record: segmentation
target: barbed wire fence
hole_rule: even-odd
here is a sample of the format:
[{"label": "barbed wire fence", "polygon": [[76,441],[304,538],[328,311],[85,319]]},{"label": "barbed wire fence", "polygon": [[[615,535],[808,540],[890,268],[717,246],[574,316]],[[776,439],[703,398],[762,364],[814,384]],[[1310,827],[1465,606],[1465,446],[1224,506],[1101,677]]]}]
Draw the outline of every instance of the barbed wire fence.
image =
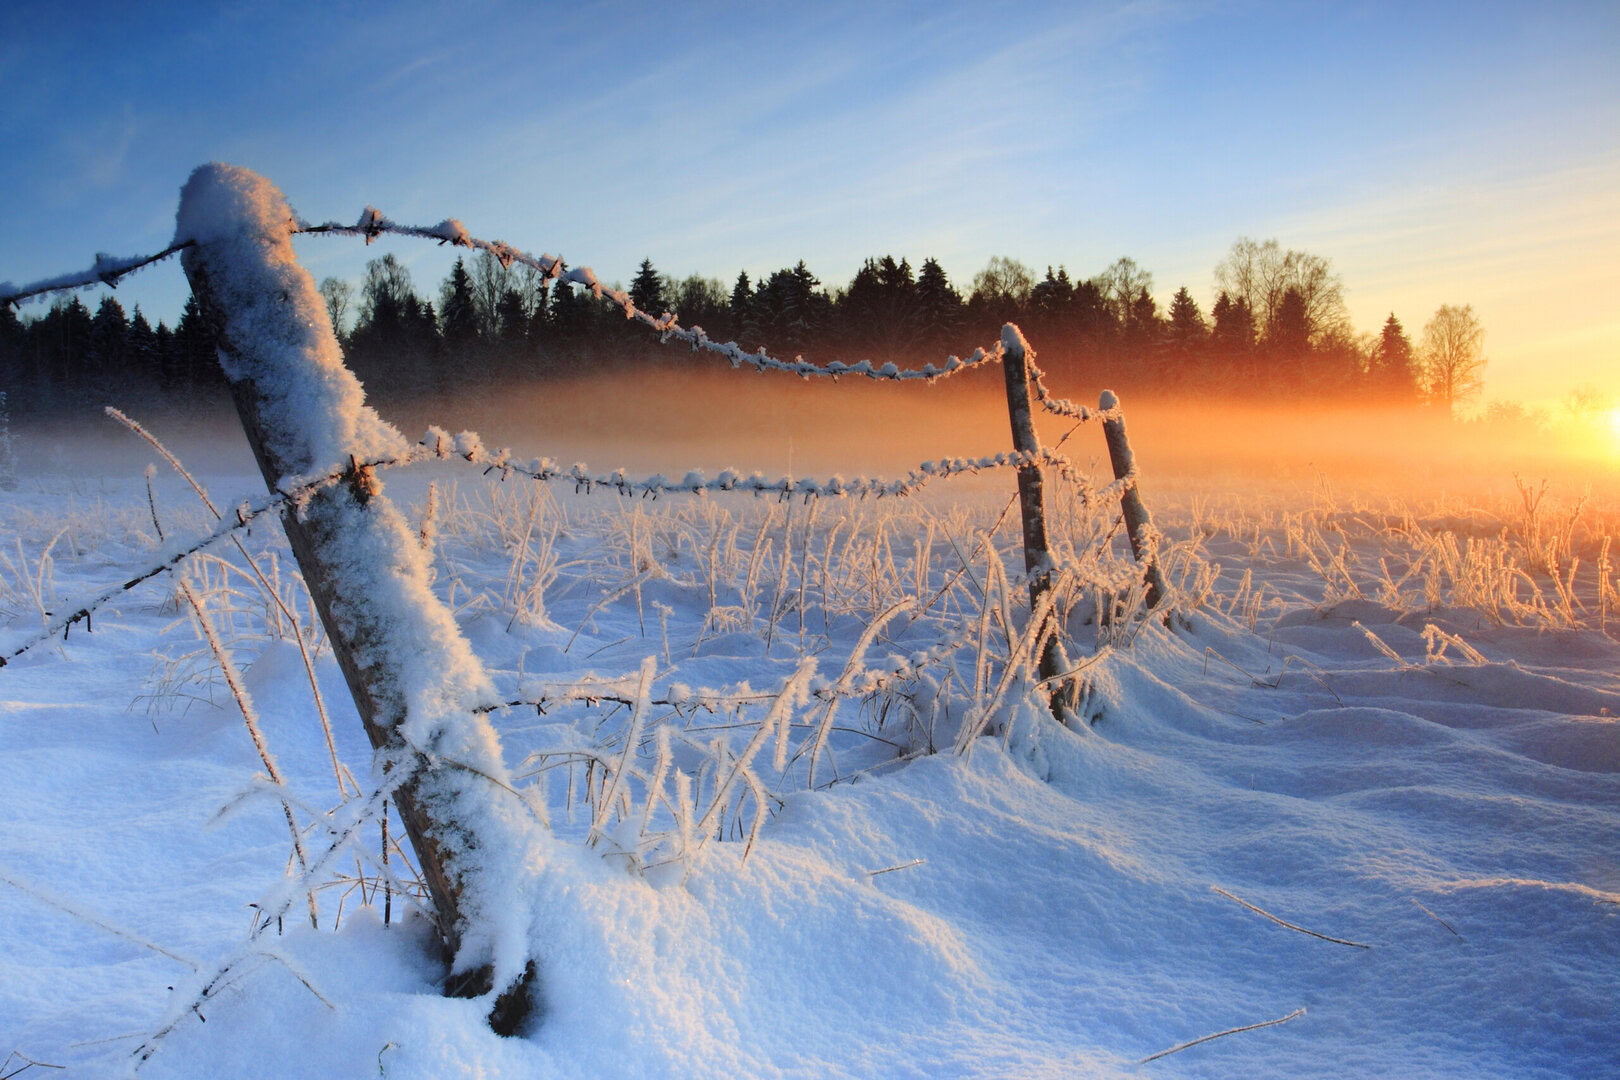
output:
[{"label": "barbed wire fence", "polygon": [[[993,346],[975,348],[965,359],[949,354],[943,363],[909,367],[869,360],[815,364],[798,355],[789,361],[772,355],[764,345],[751,353],[734,341],[716,342],[700,326],[684,327],[670,310],[657,315],[636,306],[629,292],[604,285],[590,266],[568,268],[559,256],[530,254],[503,241],[489,241],[471,235],[459,219],[448,218],[433,226],[400,224],[369,204],[352,226],[332,220],[315,225],[294,216],[286,223],[289,234],[351,236],[371,243],[383,235],[425,239],[488,253],[507,267],[525,265],[539,272],[543,282],[577,284],[620,308],[626,317],[658,332],[660,343],[683,342],[693,350],[720,354],[734,367],[793,374],[805,379],[853,377],[879,381],[921,381],[931,384],[963,372],[995,364],[1008,366],[1009,405],[1015,452],[970,459],[957,457],[922,463],[904,478],[768,479],[758,472],[743,476],[727,470],[710,481],[698,470],[685,470],[677,483],[660,474],[632,480],[621,470],[604,475],[579,462],[564,470],[545,458],[519,463],[505,451],[491,454],[475,434],[457,435],[454,455],[541,481],[568,480],[584,493],[600,488],[626,495],[741,490],[808,497],[908,495],[935,479],[1009,466],[1024,476],[1046,464],[1079,488],[1082,501],[1119,498],[1133,555],[1142,564],[1151,606],[1160,604],[1165,594],[1150,516],[1139,497],[1134,459],[1117,396],[1104,390],[1095,409],[1053,394],[1032,349],[1015,324],[1008,324]],[[1014,403],[1015,384],[1028,385],[1045,413],[1079,422],[1101,421],[1115,477],[1112,484],[1095,493],[1068,458],[1039,443],[1027,413]],[[90,268],[21,286],[0,282],[0,303],[14,306],[53,293],[100,286],[115,288],[124,277],[196,246],[194,240],[182,239],[153,255],[120,257],[98,252]],[[432,442],[435,456],[445,457],[448,434],[431,427],[424,442]]]},{"label": "barbed wire fence", "polygon": [[[676,470],[639,478],[545,458],[518,460],[508,451],[490,451],[477,434],[432,428],[414,445],[350,439],[367,450],[326,464],[300,453],[328,443],[280,430],[274,418],[289,419],[285,406],[268,409],[266,388],[239,372],[231,377],[233,396],[269,489],[268,496],[243,505],[205,536],[170,542],[155,564],[96,594],[58,606],[36,635],[0,656],[0,665],[84,621],[109,601],[274,511],[280,513],[296,558],[379,759],[393,766],[385,786],[410,836],[446,954],[455,957],[466,929],[461,913],[464,894],[480,895],[487,885],[474,870],[444,860],[445,850],[488,847],[493,838],[474,838],[470,823],[437,819],[430,808],[465,798],[480,782],[512,792],[500,765],[449,759],[427,751],[419,737],[404,735],[404,704],[373,663],[364,669],[355,656],[399,653],[384,618],[364,614],[380,578],[356,579],[350,555],[337,558],[330,529],[372,531],[360,542],[340,537],[344,545],[382,552],[397,541],[398,522],[363,521],[345,510],[371,502],[375,472],[427,460],[458,460],[491,473],[638,497],[740,491],[786,498],[908,497],[934,481],[1001,467],[1016,471],[1031,619],[995,691],[1000,698],[1019,663],[1035,668],[1058,721],[1065,722],[1077,671],[1060,644],[1053,581],[1073,582],[1073,570],[1060,568],[1048,541],[1042,469],[1049,469],[1074,484],[1082,504],[1099,506],[1117,499],[1150,611],[1168,599],[1157,559],[1157,535],[1138,491],[1138,474],[1118,398],[1105,391],[1094,409],[1053,394],[1021,329],[1009,322],[993,345],[915,368],[868,360],[820,364],[710,339],[700,326],[682,327],[675,313],[642,311],[627,292],[604,285],[588,266],[566,268],[560,258],[474,237],[454,218],[430,227],[401,225],[369,205],[355,224],[311,224],[290,213],[284,221],[257,221],[266,249],[301,234],[361,237],[368,244],[382,235],[422,238],[486,252],[506,266],[525,264],[550,281],[582,286],[671,343],[723,357],[733,366],[813,378],[935,382],[997,363],[1005,375],[1013,450],[992,455],[924,461],[904,477],[768,478],[760,472]],[[128,275],[182,252],[198,304],[239,371],[251,369],[255,346],[234,326],[232,305],[264,304],[258,315],[276,311],[276,301],[210,282],[233,275],[220,242],[182,236],[160,253],[122,258],[98,253],[89,269],[17,287],[0,282],[0,303],[15,305],[66,290],[115,286]],[[1058,449],[1041,444],[1031,419],[1033,405],[1053,416],[1103,425],[1113,482],[1097,488]],[[481,965],[460,965],[446,992],[491,998],[493,1027],[512,1030],[522,1023],[535,969],[497,971],[492,958]],[[836,701],[911,676],[957,651],[943,643],[914,666],[887,675],[851,667],[837,683],[812,695],[828,702],[817,745],[826,739]],[[639,714],[652,702],[646,673],[639,684],[533,688],[518,699],[535,707],[562,700],[615,700]],[[717,693],[710,706],[771,698],[773,716],[790,693],[792,679],[778,695]],[[758,790],[747,760],[776,721],[767,720],[731,773]],[[462,699],[470,724],[501,703],[486,691]],[[330,327],[299,327],[290,337],[337,347]],[[271,281],[268,269],[237,274],[248,283]],[[358,611],[372,640],[358,641],[354,623]],[[328,859],[313,859],[299,886]],[[988,720],[989,707],[978,709],[975,732]],[[878,625],[874,621],[855,652],[862,652]],[[308,275],[289,257],[293,273]]]}]

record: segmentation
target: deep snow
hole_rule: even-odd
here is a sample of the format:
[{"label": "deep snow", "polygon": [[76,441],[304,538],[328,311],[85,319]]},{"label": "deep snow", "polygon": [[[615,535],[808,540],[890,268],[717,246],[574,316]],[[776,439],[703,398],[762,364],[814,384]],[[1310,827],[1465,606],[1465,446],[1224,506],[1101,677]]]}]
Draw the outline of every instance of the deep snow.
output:
[{"label": "deep snow", "polygon": [[[89,1077],[127,1072],[153,1033],[179,1018],[140,1072],[150,1076],[1561,1076],[1614,1076],[1620,978],[1620,647],[1600,630],[1590,594],[1584,628],[1460,603],[1456,576],[1379,593],[1377,557],[1400,579],[1399,556],[1470,522],[1420,509],[1409,522],[1283,494],[1247,495],[1215,513],[1153,494],[1148,503],[1172,540],[1196,534],[1222,571],[1205,603],[1169,629],[1150,622],[1087,669],[1086,730],[1062,730],[1021,697],[963,757],[950,752],[961,710],[912,718],[894,693],[843,704],[831,762],[845,782],[805,791],[804,762],[761,772],[775,796],[751,849],[741,828],[685,854],[666,811],[654,843],[617,824],[590,847],[591,807],[566,804],[568,771],[530,757],[595,745],[620,754],[627,710],[575,701],[492,713],[508,768],[559,839],[528,884],[545,1019],[515,1040],[489,1034],[476,1003],[442,998],[425,921],[396,895],[390,928],[352,880],[374,876],[375,827],[322,880],[320,931],[291,913],[193,1014],[197,986],[244,942],[257,900],[286,888],[287,829],[238,714],[162,578],[136,589],[68,637],[0,668],[0,1048]],[[831,682],[889,592],[926,595],[947,583],[979,528],[993,520],[1006,496],[953,488],[916,501],[822,502],[818,513],[736,495],[635,500],[562,491],[531,506],[524,488],[435,465],[388,481],[420,523],[428,478],[440,484],[435,582],[503,695],[637,673],[654,656],[653,697],[684,686],[776,691],[810,653]],[[156,546],[140,482],[33,477],[0,506],[0,646],[23,638],[41,622],[26,581],[38,579],[64,596],[96,591],[149,561]],[[339,791],[298,653],[244,580],[209,564],[198,586],[216,607],[313,843]],[[928,619],[895,620],[866,657],[873,669],[975,628],[972,592],[989,574],[982,555]],[[369,750],[329,651],[317,663],[340,757],[363,788],[374,787]],[[172,477],[158,477],[159,506],[172,535],[209,529]],[[1303,1009],[1303,1016],[1137,1064],[1176,1043]],[[278,527],[254,527],[249,551],[279,550],[279,579],[297,596]],[[816,601],[819,560],[846,574],[837,604]],[[221,504],[259,492],[251,477],[211,476]],[[1297,925],[1370,948],[1334,943],[1278,926],[1217,889]],[[1075,613],[1071,656],[1089,656],[1096,630]],[[1467,642],[1432,661],[1428,623]],[[753,727],[693,732],[740,749]],[[793,717],[795,746],[820,714],[811,698]],[[974,679],[976,643],[954,654],[964,684]],[[844,547],[888,521],[885,548]],[[788,604],[807,556],[810,601]],[[674,765],[698,772],[701,755],[681,742]],[[939,752],[881,767],[931,740]],[[719,729],[727,720],[696,715],[680,725]]]}]

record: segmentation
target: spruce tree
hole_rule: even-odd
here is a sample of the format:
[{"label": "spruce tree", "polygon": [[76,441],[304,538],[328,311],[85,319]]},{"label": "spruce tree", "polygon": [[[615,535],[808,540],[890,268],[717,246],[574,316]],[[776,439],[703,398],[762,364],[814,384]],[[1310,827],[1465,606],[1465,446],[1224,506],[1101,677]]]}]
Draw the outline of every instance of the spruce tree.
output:
[{"label": "spruce tree", "polygon": [[639,309],[655,317],[661,316],[669,307],[664,278],[655,269],[650,259],[644,258],[631,284],[629,292],[633,304]]},{"label": "spruce tree", "polygon": [[103,297],[92,320],[90,346],[84,391],[91,405],[99,404],[97,400],[126,387],[128,378],[127,351],[128,324],[123,308],[113,296]]},{"label": "spruce tree", "polygon": [[1390,400],[1405,403],[1413,403],[1419,398],[1419,382],[1415,351],[1400,322],[1392,311],[1383,327],[1378,341],[1374,347],[1370,374],[1375,394]]},{"label": "spruce tree", "polygon": [[1048,265],[1043,279],[1032,288],[1030,298],[1032,330],[1038,337],[1047,339],[1054,344],[1062,342],[1066,345],[1073,324],[1074,288],[1065,267],[1060,267],[1057,273]]},{"label": "spruce tree", "polygon": [[1179,346],[1185,348],[1201,344],[1209,333],[1202,312],[1184,284],[1174,295],[1169,313],[1169,330],[1172,341]]},{"label": "spruce tree", "polygon": [[962,296],[952,285],[941,265],[935,258],[926,258],[918,274],[916,289],[917,314],[920,342],[929,352],[948,348],[959,327],[963,305]]},{"label": "spruce tree", "polygon": [[159,389],[161,378],[161,357],[158,340],[155,332],[137,304],[130,322],[127,344],[129,367],[144,389],[150,392]]},{"label": "spruce tree", "polygon": [[479,341],[479,328],[470,275],[462,259],[458,258],[441,287],[440,318],[439,332],[447,354],[453,363],[464,363],[472,359]]}]

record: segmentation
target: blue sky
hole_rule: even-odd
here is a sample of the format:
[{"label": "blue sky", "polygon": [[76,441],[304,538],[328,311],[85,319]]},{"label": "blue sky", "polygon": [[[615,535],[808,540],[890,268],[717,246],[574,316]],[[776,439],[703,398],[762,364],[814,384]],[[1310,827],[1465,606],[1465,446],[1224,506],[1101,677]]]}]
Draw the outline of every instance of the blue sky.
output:
[{"label": "blue sky", "polygon": [[[1151,270],[1161,302],[1184,282],[1208,310],[1214,266],[1237,236],[1267,237],[1329,257],[1343,276],[1355,325],[1371,332],[1393,310],[1415,335],[1439,303],[1472,303],[1487,328],[1488,396],[1553,400],[1583,381],[1620,396],[1620,22],[1615,4],[724,4],[495,4],[450,4],[124,5],[13,4],[1,46],[0,277],[18,283],[86,265],[98,249],[124,255],[161,248],[171,236],[176,191],[196,163],[222,159],[269,175],[306,217],[354,219],[367,202],[404,222],[460,217],[474,233],[594,266],[605,279],[627,279],[644,255],[667,273],[758,274],[803,258],[828,284],[844,284],[867,255],[937,256],[961,286],[994,254],[1089,276],[1126,253]],[[120,299],[172,320],[185,290],[173,265],[146,270],[119,288]],[[314,274],[359,277],[374,248],[310,237],[299,249]],[[448,265],[446,252],[402,241],[393,246],[429,293]]]}]

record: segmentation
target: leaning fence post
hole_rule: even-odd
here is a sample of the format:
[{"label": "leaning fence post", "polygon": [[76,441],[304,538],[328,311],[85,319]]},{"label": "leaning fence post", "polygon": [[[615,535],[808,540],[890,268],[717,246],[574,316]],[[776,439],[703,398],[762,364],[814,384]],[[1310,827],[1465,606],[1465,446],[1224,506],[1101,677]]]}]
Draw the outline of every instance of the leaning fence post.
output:
[{"label": "leaning fence post", "polygon": [[1128,440],[1118,398],[1112,390],[1103,390],[1099,400],[1099,408],[1109,415],[1104,419],[1103,426],[1115,480],[1124,482],[1121,498],[1122,512],[1133,556],[1138,563],[1145,565],[1144,576],[1147,585],[1146,602],[1149,609],[1158,605],[1164,597],[1165,587],[1158,562],[1151,518],[1140,497],[1134,477],[1127,481],[1135,471],[1134,456]]},{"label": "leaning fence post", "polygon": [[287,537],[383,770],[409,770],[391,798],[413,846],[451,969],[445,993],[469,998],[498,991],[489,1022],[504,1035],[513,1032],[529,1012],[534,969],[527,957],[526,925],[511,916],[524,900],[509,894],[536,839],[504,774],[497,737],[476,706],[495,700],[490,682],[449,612],[428,588],[427,564],[414,535],[366,463],[399,458],[409,451],[404,439],[364,404],[364,391],[344,363],[324,305],[291,247],[294,217],[282,194],[263,177],[216,163],[198,168],[182,190],[177,238],[195,241],[182,260],[199,307],[215,333],[221,364],[259,467],[272,492],[288,480],[347,466],[341,481],[317,487],[282,515]]},{"label": "leaning fence post", "polygon": [[[1048,591],[1056,563],[1049,548],[1044,502],[1043,478],[1038,459],[1040,448],[1033,426],[1029,393],[1027,360],[1034,355],[1019,327],[1008,322],[1002,329],[1003,368],[1014,449],[1028,458],[1017,470],[1025,564],[1032,610],[1038,609],[1040,598]],[[1047,638],[1039,663],[1039,676],[1044,681],[1057,679],[1064,668],[1056,633]],[[1061,721],[1061,687],[1050,683],[1053,713]]]}]

